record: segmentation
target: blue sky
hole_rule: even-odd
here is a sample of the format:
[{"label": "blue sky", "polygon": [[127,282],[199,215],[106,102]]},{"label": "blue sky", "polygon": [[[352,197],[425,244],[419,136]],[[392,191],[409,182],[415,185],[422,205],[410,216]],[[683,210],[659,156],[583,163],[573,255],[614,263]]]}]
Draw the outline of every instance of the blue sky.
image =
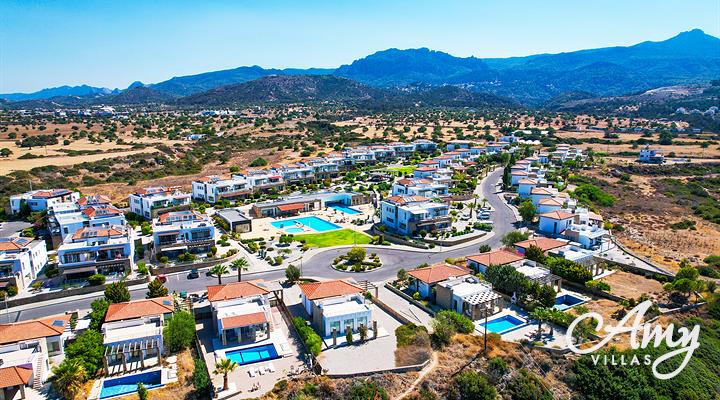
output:
[{"label": "blue sky", "polygon": [[382,49],[426,47],[459,56],[499,57],[558,52],[617,45],[628,45],[647,40],[663,40],[683,31],[699,28],[714,36],[720,36],[720,0],[604,1],[507,0],[439,1],[408,0],[404,1],[319,1],[238,0],[234,1],[144,1],[128,0],[106,1],[81,1],[0,0],[0,93],[34,91],[45,87],[84,84],[124,88],[136,79],[150,84],[178,76],[248,65],[268,67],[336,67]]}]

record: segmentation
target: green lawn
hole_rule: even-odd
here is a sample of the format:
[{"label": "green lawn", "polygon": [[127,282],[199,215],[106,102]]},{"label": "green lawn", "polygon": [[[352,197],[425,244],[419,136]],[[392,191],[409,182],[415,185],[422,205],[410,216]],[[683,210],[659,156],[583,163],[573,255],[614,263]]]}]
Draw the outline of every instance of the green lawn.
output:
[{"label": "green lawn", "polygon": [[326,247],[342,245],[363,244],[369,244],[371,241],[371,237],[365,234],[349,229],[342,229],[336,231],[314,234],[304,234],[294,235],[295,240],[299,240],[303,239],[307,245],[317,247]]},{"label": "green lawn", "polygon": [[387,172],[388,171],[398,172],[403,175],[409,174],[412,174],[416,168],[417,167],[413,165],[409,165],[409,166],[386,168]]}]

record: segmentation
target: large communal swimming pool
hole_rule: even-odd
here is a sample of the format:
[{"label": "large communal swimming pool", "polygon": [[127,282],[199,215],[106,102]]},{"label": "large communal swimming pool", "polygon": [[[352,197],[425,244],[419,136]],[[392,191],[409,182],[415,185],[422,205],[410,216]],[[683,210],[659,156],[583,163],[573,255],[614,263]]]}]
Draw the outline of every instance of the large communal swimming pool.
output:
[{"label": "large communal swimming pool", "polygon": [[161,381],[162,370],[158,370],[149,372],[107,379],[103,382],[99,398],[104,399],[136,392],[138,383],[142,383],[146,388],[151,389],[162,386]]},{"label": "large communal swimming pool", "polygon": [[[487,322],[487,330],[494,333],[503,334],[526,325],[528,323],[524,321],[511,315],[504,315],[504,316],[491,320]],[[480,327],[481,332],[485,329],[485,324],[481,322]]]},{"label": "large communal swimming pool", "polygon": [[341,203],[335,203],[331,204],[326,205],[331,208],[342,212],[349,215],[353,215],[362,213],[362,212],[349,206],[345,205]]},{"label": "large communal swimming pool", "polygon": [[280,358],[273,344],[265,345],[230,351],[225,353],[226,358],[231,360],[241,365],[254,363],[274,359]]},{"label": "large communal swimming pool", "polygon": [[585,302],[585,300],[581,298],[569,294],[565,294],[557,297],[554,307],[556,309],[563,311]]},{"label": "large communal swimming pool", "polygon": [[309,228],[317,232],[323,232],[341,228],[340,226],[325,220],[316,216],[305,217],[295,218],[272,222],[271,225],[276,228],[281,229],[288,233],[301,233],[305,232],[305,228]]}]

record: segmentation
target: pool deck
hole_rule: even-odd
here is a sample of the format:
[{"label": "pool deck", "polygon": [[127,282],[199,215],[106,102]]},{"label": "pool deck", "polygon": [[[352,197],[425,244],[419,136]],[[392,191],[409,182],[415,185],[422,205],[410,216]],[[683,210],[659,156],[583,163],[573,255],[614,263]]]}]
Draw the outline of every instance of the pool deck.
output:
[{"label": "pool deck", "polygon": [[[277,309],[272,308],[274,327],[269,339],[252,343],[234,344],[227,346],[219,346],[219,340],[216,340],[211,320],[201,320],[198,326],[198,335],[200,339],[202,353],[208,368],[211,372],[211,379],[214,386],[220,390],[223,384],[223,375],[212,374],[216,361],[224,358],[225,352],[250,347],[254,347],[265,344],[274,343],[281,358],[238,366],[229,376],[230,390],[226,392],[221,392],[220,397],[231,396],[235,399],[255,398],[260,397],[269,392],[279,380],[286,379],[292,370],[297,370],[305,364],[301,357],[302,349],[299,339],[289,334],[288,327]],[[249,373],[251,369],[257,369],[265,367],[272,363],[275,368],[276,372],[269,372],[251,377]],[[260,390],[251,390],[254,384],[259,384]]]},{"label": "pool deck", "polygon": [[[242,234],[242,238],[268,238],[271,236],[278,236],[287,232],[271,225],[272,222],[297,218],[316,216],[341,227],[355,230],[359,232],[363,229],[355,225],[350,222],[357,219],[364,219],[373,216],[373,206],[368,204],[357,206],[352,206],[352,208],[362,212],[360,214],[350,215],[334,209],[330,208],[310,212],[300,213],[298,216],[278,218],[269,217],[252,219],[252,232]],[[307,228],[302,234],[309,234],[320,233],[313,229]]]},{"label": "pool deck", "polygon": [[[88,396],[88,400],[94,400],[101,399],[100,396],[104,382],[108,380],[112,380],[128,376],[148,373],[160,370],[161,372],[161,381],[160,386],[148,389],[151,390],[161,388],[165,385],[176,382],[178,381],[177,372],[177,364],[168,361],[167,367],[153,367],[142,370],[133,371],[126,374],[102,378],[95,381]],[[102,399],[109,399],[127,396],[131,396],[135,392],[131,392],[103,398]]]}]

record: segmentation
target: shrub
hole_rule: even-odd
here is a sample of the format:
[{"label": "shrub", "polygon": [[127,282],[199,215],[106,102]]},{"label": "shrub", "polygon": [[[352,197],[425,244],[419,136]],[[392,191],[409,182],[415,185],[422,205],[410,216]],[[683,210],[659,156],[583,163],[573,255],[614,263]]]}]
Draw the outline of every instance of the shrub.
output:
[{"label": "shrub", "polygon": [[105,283],[106,279],[105,275],[101,274],[93,274],[87,278],[88,283],[93,286],[97,286],[101,285]]},{"label": "shrub", "polygon": [[291,264],[286,268],[285,273],[286,278],[288,282],[292,284],[293,283],[297,282],[300,278],[301,273],[299,269],[295,266]]},{"label": "shrub", "polygon": [[139,400],[148,400],[149,396],[148,394],[148,390],[142,383],[138,383],[137,386],[137,391]]},{"label": "shrub", "polygon": [[450,389],[449,398],[459,400],[495,400],[497,397],[497,393],[494,387],[482,376],[472,370],[466,370],[455,377],[454,382]]},{"label": "shrub", "polygon": [[186,311],[176,311],[171,316],[163,330],[163,338],[166,349],[171,352],[177,352],[182,350],[191,346],[195,338],[196,332],[195,320],[192,314]]},{"label": "shrub", "polygon": [[149,275],[149,269],[146,264],[145,262],[140,262],[139,261],[137,270],[140,275]]},{"label": "shrub", "polygon": [[347,328],[346,329],[346,341],[348,345],[354,344],[353,343],[353,333],[351,329]]},{"label": "shrub", "polygon": [[605,282],[603,281],[587,281],[586,283],[585,281],[585,286],[591,289],[594,289],[608,292],[611,290],[611,286]]},{"label": "shrub", "polygon": [[294,317],[292,321],[302,340],[306,347],[312,354],[316,356],[320,354],[322,347],[322,340],[318,334],[309,326],[303,318],[299,317]]},{"label": "shrub", "polygon": [[538,376],[524,368],[522,368],[513,376],[508,385],[508,390],[514,400],[552,400],[553,396],[551,392],[543,386],[542,382]]},{"label": "shrub", "polygon": [[466,334],[474,332],[474,324],[472,320],[465,316],[454,311],[450,310],[444,310],[436,314],[436,319],[439,318],[445,319],[451,322],[457,332]]},{"label": "shrub", "polygon": [[248,165],[251,167],[258,167],[267,165],[268,163],[264,158],[260,157],[259,157],[255,159]]},{"label": "shrub", "polygon": [[572,261],[557,257],[547,257],[544,263],[548,266],[552,273],[570,281],[582,284],[592,279],[592,273],[583,266]]},{"label": "shrub", "polygon": [[123,282],[116,282],[110,284],[106,286],[104,293],[105,299],[110,303],[119,303],[126,302],[130,301],[130,294],[127,288]]},{"label": "shrub", "polygon": [[103,336],[99,331],[88,329],[78,335],[75,341],[66,347],[65,352],[66,358],[79,360],[87,372],[90,377],[95,376],[96,372],[103,366],[103,361],[105,349],[103,342]]},{"label": "shrub", "polygon": [[196,358],[194,361],[194,369],[192,377],[192,382],[194,389],[195,394],[198,399],[210,398],[210,394],[212,390],[212,383],[209,376],[204,360],[200,358]]},{"label": "shrub", "polygon": [[356,383],[344,398],[348,400],[388,400],[389,397],[384,388],[378,385],[376,382],[365,380],[360,383]]}]

